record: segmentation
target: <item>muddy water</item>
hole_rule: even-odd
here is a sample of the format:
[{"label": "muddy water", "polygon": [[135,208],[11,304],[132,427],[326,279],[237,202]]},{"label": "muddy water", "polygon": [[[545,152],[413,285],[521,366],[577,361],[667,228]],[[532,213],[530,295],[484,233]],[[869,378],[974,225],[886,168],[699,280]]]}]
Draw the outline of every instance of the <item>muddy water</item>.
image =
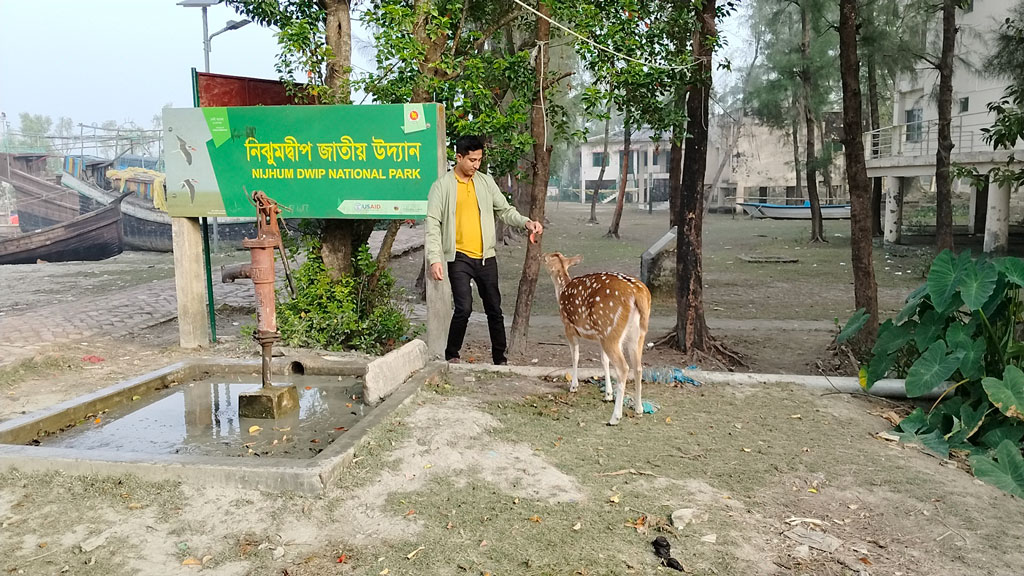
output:
[{"label": "muddy water", "polygon": [[297,412],[278,420],[242,419],[238,414],[238,394],[260,388],[259,376],[247,375],[237,377],[231,376],[188,382],[161,390],[135,400],[130,405],[109,410],[63,431],[40,439],[40,446],[164,455],[311,458],[352,427],[368,412],[361,399],[361,381],[353,377],[321,376],[298,376],[278,377],[273,384],[296,384],[301,405]]}]

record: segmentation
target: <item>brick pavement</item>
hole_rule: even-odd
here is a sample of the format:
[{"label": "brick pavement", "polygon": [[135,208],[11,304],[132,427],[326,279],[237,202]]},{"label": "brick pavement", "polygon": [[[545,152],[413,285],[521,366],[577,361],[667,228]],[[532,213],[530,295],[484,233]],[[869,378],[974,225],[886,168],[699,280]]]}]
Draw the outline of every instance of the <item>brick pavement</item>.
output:
[{"label": "brick pavement", "polygon": [[[94,336],[124,336],[176,318],[177,308],[174,279],[167,279],[134,287],[114,293],[0,316],[0,366],[32,356],[41,351],[64,342],[79,342]],[[225,284],[219,281],[219,271],[215,269],[213,287],[215,306],[227,305],[250,308],[254,306],[252,284],[246,280]],[[397,256],[421,247],[423,243],[423,227],[401,229],[393,247],[393,255]],[[379,250],[383,235],[382,231],[372,233],[370,240],[371,250],[375,253]],[[286,279],[279,261],[277,268],[278,287],[283,288]]]}]

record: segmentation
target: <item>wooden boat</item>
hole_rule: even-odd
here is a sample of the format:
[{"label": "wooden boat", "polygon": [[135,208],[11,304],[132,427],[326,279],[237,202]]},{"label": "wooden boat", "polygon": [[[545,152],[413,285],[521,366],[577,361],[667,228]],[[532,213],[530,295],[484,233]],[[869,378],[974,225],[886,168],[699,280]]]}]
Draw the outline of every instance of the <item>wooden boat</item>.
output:
[{"label": "wooden boat", "polygon": [[75,217],[71,220],[6,240],[0,240],[0,264],[28,264],[37,262],[92,261],[103,260],[120,254],[123,250],[123,236],[121,226],[121,202],[129,193],[125,193],[111,203],[96,211]]},{"label": "wooden boat", "polygon": [[[165,252],[172,252],[171,218],[167,213],[156,208],[152,199],[139,197],[133,194],[126,199],[122,207],[123,216],[122,221],[126,249]],[[220,217],[218,221],[218,235],[222,250],[225,246],[234,249],[241,248],[241,242],[245,237],[254,235],[256,218],[228,218]],[[82,205],[92,209],[108,204],[117,197],[117,193],[101,189],[82,181],[67,173],[62,173],[61,184],[80,195]]]},{"label": "wooden boat", "polygon": [[[810,203],[805,201],[803,205],[789,205],[742,202],[738,203],[749,216],[756,218],[781,219],[796,219],[811,220],[811,214]],[[831,205],[821,205],[822,218],[827,220],[838,219],[850,219],[850,204],[833,204]]]}]

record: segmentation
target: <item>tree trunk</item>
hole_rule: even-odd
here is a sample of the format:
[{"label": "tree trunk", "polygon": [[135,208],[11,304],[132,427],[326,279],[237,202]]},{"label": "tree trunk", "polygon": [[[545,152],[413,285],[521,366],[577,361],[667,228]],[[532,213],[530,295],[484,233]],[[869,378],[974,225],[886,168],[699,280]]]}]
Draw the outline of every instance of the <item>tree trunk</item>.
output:
[{"label": "tree trunk", "polygon": [[[673,126],[669,160],[669,193],[670,227],[679,225],[678,217],[680,213],[681,181],[683,154],[682,142],[686,134],[685,125],[679,124]],[[686,104],[686,98],[685,77],[679,77],[674,93],[673,104],[677,109],[683,109]]]},{"label": "tree trunk", "polygon": [[673,129],[672,140],[670,147],[669,162],[669,190],[670,212],[670,227],[678,225],[680,199],[682,182],[681,182],[683,151],[681,140],[684,136],[685,132],[685,127],[678,127]]},{"label": "tree trunk", "polygon": [[716,35],[716,0],[706,0],[698,16],[699,27],[695,32],[692,42],[693,59],[697,66],[697,76],[687,89],[687,137],[685,143],[685,155],[682,173],[682,192],[680,200],[677,237],[675,294],[677,307],[676,347],[686,353],[711,351],[713,343],[705,320],[703,304],[702,252],[703,192],[707,160],[708,126],[708,112],[712,78],[712,49],[707,40]]},{"label": "tree trunk", "polygon": [[[552,146],[547,143],[552,139],[547,129],[544,113],[545,103],[544,86],[550,60],[548,46],[550,36],[549,5],[541,0],[538,4],[539,15],[536,22],[536,42],[541,49],[535,68],[536,92],[531,113],[531,135],[534,141],[533,150],[534,160],[532,174],[532,189],[530,205],[530,220],[544,223],[546,198]],[[536,238],[536,243],[528,242],[510,333],[509,350],[512,354],[525,354],[527,347],[529,321],[539,273],[543,235]]]},{"label": "tree trunk", "polygon": [[955,23],[955,13],[958,4],[957,0],[942,0],[942,46],[938,69],[939,73],[938,109],[938,143],[936,157],[936,247],[939,251],[953,248],[952,185],[950,170],[952,148],[951,125],[953,62],[957,29]]},{"label": "tree trunk", "polygon": [[335,93],[334,103],[339,104],[351,103],[350,75],[351,69],[351,33],[350,4],[349,0],[320,0],[320,6],[325,12],[325,38],[332,51],[332,58],[327,62],[326,83]]},{"label": "tree trunk", "polygon": [[625,118],[624,125],[624,137],[620,176],[618,190],[618,195],[616,203],[616,207],[611,225],[605,237],[610,237],[619,238],[619,229],[622,213],[624,208],[625,192],[627,183],[630,157],[631,134],[630,116],[627,111]]},{"label": "tree trunk", "polygon": [[803,174],[800,169],[800,146],[799,139],[800,131],[799,129],[800,121],[798,116],[800,111],[799,103],[794,106],[794,115],[792,123],[792,140],[794,161],[795,183],[796,187],[795,192],[798,197],[802,197],[803,193]]},{"label": "tree trunk", "polygon": [[596,208],[598,201],[598,194],[602,187],[607,164],[609,163],[608,150],[611,115],[612,108],[609,104],[608,113],[608,117],[605,121],[603,144],[603,149],[602,162],[597,181],[591,201],[589,223],[597,224]]},{"label": "tree trunk", "polygon": [[[878,83],[877,72],[873,55],[867,59],[867,67],[869,100],[868,104],[870,115],[870,125],[872,132],[871,145],[872,157],[878,153],[880,144],[880,134],[877,132],[880,128]],[[884,200],[882,178],[872,178],[872,236],[880,236],[884,234],[882,219]]]},{"label": "tree trunk", "polygon": [[843,99],[844,145],[847,178],[850,188],[851,210],[851,241],[855,304],[856,309],[864,308],[871,316],[859,334],[855,343],[861,350],[870,350],[877,336],[878,318],[877,288],[872,257],[871,192],[867,176],[862,131],[860,73],[857,49],[857,0],[840,0],[839,34],[840,38],[840,65]]},{"label": "tree trunk", "polygon": [[376,259],[377,266],[375,270],[368,280],[368,286],[371,292],[375,289],[379,282],[381,276],[389,267],[392,254],[392,248],[398,232],[402,224],[402,220],[392,220],[389,224],[384,236],[381,247]]},{"label": "tree trunk", "polygon": [[802,69],[800,75],[802,82],[806,148],[806,175],[808,196],[811,212],[811,242],[826,242],[824,235],[823,223],[817,187],[815,137],[815,122],[811,96],[812,80],[810,66],[810,27],[809,12],[806,6],[807,0],[800,3],[802,39],[801,44],[801,51]]},{"label": "tree trunk", "polygon": [[827,139],[825,123],[822,119],[819,129],[821,149],[822,151],[822,163],[821,170],[823,182],[825,189],[824,199],[823,200],[825,204],[833,203],[833,184],[831,171],[832,165],[832,157],[830,148],[831,144]]},{"label": "tree trunk", "polygon": [[371,220],[351,220],[329,219],[323,221],[323,226],[321,230],[321,255],[329,276],[334,280],[338,280],[343,276],[350,274],[352,270],[352,259],[359,248],[367,243],[375,221]]}]

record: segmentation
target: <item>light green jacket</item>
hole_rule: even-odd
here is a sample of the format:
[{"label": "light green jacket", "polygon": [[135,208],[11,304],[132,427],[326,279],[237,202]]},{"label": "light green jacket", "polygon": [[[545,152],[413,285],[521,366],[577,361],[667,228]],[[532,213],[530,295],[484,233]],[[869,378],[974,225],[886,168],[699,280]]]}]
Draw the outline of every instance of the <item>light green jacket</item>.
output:
[{"label": "light green jacket", "polygon": [[[454,172],[450,171],[435,182],[429,191],[426,221],[426,253],[429,264],[448,262],[454,261],[456,252],[455,243],[455,211],[457,199],[457,182]],[[499,218],[508,225],[524,229],[529,219],[518,212],[506,199],[491,176],[479,171],[472,176],[481,216],[481,227],[484,259],[495,257],[495,230],[494,217]]]}]

